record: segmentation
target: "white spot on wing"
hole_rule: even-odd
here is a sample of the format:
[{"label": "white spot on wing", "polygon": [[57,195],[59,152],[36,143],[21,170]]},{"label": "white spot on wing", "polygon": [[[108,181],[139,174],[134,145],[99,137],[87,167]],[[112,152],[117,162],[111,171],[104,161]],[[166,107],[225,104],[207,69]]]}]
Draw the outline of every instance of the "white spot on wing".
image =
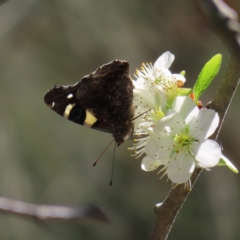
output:
[{"label": "white spot on wing", "polygon": [[55,102],[51,102],[53,103],[49,105],[50,108],[54,108],[55,104]]},{"label": "white spot on wing", "polygon": [[73,94],[71,92],[67,97],[67,99],[71,99],[73,96]]}]

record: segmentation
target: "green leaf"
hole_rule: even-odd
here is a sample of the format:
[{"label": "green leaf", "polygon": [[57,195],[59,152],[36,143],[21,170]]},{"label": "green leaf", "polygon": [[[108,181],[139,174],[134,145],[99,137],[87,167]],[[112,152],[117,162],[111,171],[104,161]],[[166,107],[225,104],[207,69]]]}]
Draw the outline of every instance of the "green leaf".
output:
[{"label": "green leaf", "polygon": [[181,75],[185,76],[186,72],[186,70],[185,72],[184,70],[180,72]]},{"label": "green leaf", "polygon": [[225,161],[221,158],[218,164],[216,165],[219,166],[226,166],[226,165]]},{"label": "green leaf", "polygon": [[222,157],[217,165],[218,166],[226,166],[232,171],[235,173],[238,173],[238,171],[236,167],[224,156],[222,156]]},{"label": "green leaf", "polygon": [[190,88],[179,88],[178,91],[178,96],[187,96],[192,93],[192,89]]},{"label": "green leaf", "polygon": [[222,59],[222,55],[221,54],[217,54],[208,61],[203,68],[200,73],[196,82],[194,86],[193,91],[195,95],[195,102],[197,103],[201,94],[206,90],[212,81],[218,73],[220,68]]}]

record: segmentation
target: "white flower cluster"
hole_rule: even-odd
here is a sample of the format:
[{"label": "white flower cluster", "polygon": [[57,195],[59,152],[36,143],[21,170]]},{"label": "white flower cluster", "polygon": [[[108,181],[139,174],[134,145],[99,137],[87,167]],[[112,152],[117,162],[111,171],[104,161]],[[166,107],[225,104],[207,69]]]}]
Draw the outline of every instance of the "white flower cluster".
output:
[{"label": "white flower cluster", "polygon": [[143,170],[148,171],[154,170],[162,165],[160,172],[163,172],[175,185],[184,183],[191,189],[191,183],[190,178],[195,168],[196,167],[208,169],[217,165],[222,157],[221,147],[214,141],[206,138],[212,135],[218,126],[219,122],[219,115],[213,110],[204,108],[200,109],[190,97],[186,96],[180,96],[179,92],[185,81],[183,74],[172,74],[168,69],[174,61],[174,55],[169,52],[166,52],[160,56],[154,64],[143,64],[141,70],[137,71],[134,92],[134,104],[136,108],[134,119],[134,133],[136,137],[134,146],[130,149],[135,151],[134,156],[139,157],[144,154],[141,166]]}]

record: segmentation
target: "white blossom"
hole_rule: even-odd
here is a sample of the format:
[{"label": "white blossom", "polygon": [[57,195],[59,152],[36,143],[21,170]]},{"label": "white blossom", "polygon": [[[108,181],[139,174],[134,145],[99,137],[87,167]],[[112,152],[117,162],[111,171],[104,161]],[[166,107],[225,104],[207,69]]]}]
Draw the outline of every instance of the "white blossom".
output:
[{"label": "white blossom", "polygon": [[163,91],[167,98],[168,98],[172,99],[178,95],[178,91],[179,87],[183,85],[185,81],[185,77],[181,74],[172,74],[169,69],[169,68],[172,64],[175,58],[175,56],[169,52],[165,52],[159,57],[153,65],[151,63],[142,65],[141,70],[138,70],[136,76],[137,80],[133,82],[136,89],[143,89],[148,90],[153,86],[158,88],[162,91]]},{"label": "white blossom", "polygon": [[173,111],[170,111],[168,115],[161,119],[156,125],[146,144],[141,150],[147,154],[142,161],[141,165],[143,170],[148,171],[154,170],[160,166],[162,166],[169,179],[175,184],[180,184],[185,183],[190,184],[190,178],[195,168],[198,167],[208,169],[217,165],[222,155],[220,146],[215,141],[207,139],[216,129],[219,123],[219,116],[214,110],[208,109],[199,109],[189,97],[178,97],[174,100],[173,107]]},{"label": "white blossom", "polygon": [[133,123],[134,123],[134,134],[145,134],[147,128],[151,128],[152,129],[161,118],[165,116],[166,106],[166,98],[163,92],[155,88],[151,87],[149,90],[143,89],[134,89],[134,104],[136,107]]}]

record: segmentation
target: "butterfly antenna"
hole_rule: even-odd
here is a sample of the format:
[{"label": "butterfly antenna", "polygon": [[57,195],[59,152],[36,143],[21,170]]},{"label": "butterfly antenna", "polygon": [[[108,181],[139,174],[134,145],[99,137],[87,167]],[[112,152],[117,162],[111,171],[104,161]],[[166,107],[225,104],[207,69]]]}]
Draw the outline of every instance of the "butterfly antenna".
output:
[{"label": "butterfly antenna", "polygon": [[134,118],[131,119],[131,121],[132,121],[147,113],[152,109],[150,109],[140,114]]},{"label": "butterfly antenna", "polygon": [[112,186],[112,185],[113,180],[112,182],[113,178],[114,167],[115,157],[116,143],[116,141],[114,145],[113,157],[112,166],[111,177],[110,184],[108,185]]},{"label": "butterfly antenna", "polygon": [[[93,165],[94,167],[101,158],[106,151],[113,142],[115,140],[113,139],[107,146],[99,157],[94,163]],[[115,145],[116,145],[116,144],[115,143]]]}]

